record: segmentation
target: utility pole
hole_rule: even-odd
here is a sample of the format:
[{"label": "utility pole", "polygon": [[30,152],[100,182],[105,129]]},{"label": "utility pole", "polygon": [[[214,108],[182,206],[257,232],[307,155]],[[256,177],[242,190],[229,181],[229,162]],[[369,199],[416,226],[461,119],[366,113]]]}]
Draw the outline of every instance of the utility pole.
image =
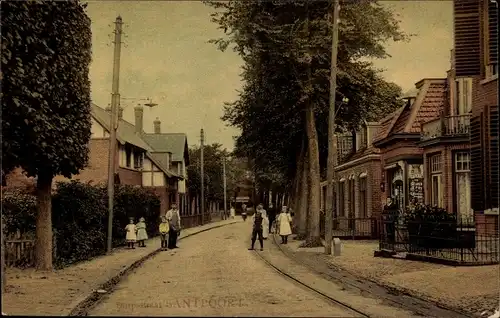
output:
[{"label": "utility pole", "polygon": [[120,100],[119,87],[120,58],[121,50],[122,19],[119,15],[115,22],[115,28],[113,70],[112,95],[111,106],[110,138],[109,149],[108,176],[108,227],[107,248],[107,252],[111,254],[112,248],[112,238],[113,216],[114,192],[115,161],[116,155],[116,140],[117,118],[117,108],[118,110]]},{"label": "utility pole", "polygon": [[223,160],[223,177],[224,199],[224,220],[227,216],[227,192],[226,173],[226,155],[224,151]]},{"label": "utility pole", "polygon": [[202,226],[204,223],[204,216],[205,208],[204,203],[205,205],[204,190],[204,139],[204,131],[205,130],[201,129],[200,136],[200,165],[201,185],[201,220]]},{"label": "utility pole", "polygon": [[338,37],[339,27],[338,25],[340,6],[339,0],[333,0],[333,7],[332,37],[331,60],[330,92],[329,105],[328,143],[327,177],[327,187],[325,223],[325,254],[330,255],[332,246],[333,215],[335,210],[334,195],[334,170],[337,164],[337,140],[335,132],[336,130],[336,111],[335,106],[337,82],[336,84],[337,70],[337,63]]}]

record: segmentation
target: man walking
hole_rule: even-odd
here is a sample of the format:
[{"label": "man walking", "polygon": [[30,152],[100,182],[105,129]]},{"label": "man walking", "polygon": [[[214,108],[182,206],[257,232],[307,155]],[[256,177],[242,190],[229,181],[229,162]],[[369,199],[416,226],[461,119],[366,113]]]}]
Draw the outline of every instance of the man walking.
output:
[{"label": "man walking", "polygon": [[257,236],[260,244],[260,249],[262,252],[263,248],[263,220],[262,209],[257,209],[252,217],[253,223],[252,235],[251,242],[251,248],[249,248],[249,250],[253,250]]},{"label": "man walking", "polygon": [[273,222],[275,221],[276,215],[277,214],[275,209],[272,203],[269,206],[267,213],[268,214],[269,224],[269,232],[272,233],[271,229],[272,229]]},{"label": "man walking", "polygon": [[181,229],[181,220],[179,212],[175,203],[171,205],[171,209],[167,212],[165,216],[169,223],[169,227],[170,227],[169,231],[168,240],[168,249],[171,249],[178,248],[177,243],[177,238],[179,233]]}]

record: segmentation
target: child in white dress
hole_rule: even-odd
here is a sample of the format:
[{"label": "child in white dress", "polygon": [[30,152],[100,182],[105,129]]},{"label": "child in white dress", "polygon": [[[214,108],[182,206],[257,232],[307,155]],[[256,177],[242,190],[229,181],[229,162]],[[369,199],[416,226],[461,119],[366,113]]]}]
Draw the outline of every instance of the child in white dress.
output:
[{"label": "child in white dress", "polygon": [[131,217],[130,222],[125,228],[126,232],[126,237],[127,243],[129,248],[134,249],[135,249],[134,245],[137,239],[137,234],[136,236],[137,230],[136,226],[134,223],[134,219],[132,218]]},{"label": "child in white dress", "polygon": [[141,217],[139,221],[136,225],[137,231],[137,236],[138,246],[141,247],[145,247],[145,240],[149,239],[148,238],[145,221],[144,217]]}]

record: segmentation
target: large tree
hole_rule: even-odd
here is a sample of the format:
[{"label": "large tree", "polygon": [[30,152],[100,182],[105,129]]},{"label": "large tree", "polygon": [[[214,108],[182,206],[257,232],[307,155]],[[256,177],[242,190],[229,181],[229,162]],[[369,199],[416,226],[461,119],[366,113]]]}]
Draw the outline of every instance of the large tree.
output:
[{"label": "large tree", "polygon": [[[299,203],[308,202],[308,240],[311,245],[319,244],[319,190],[320,166],[326,166],[331,37],[331,23],[332,1],[231,1],[227,2],[209,2],[216,10],[212,19],[226,32],[226,37],[213,41],[223,50],[232,45],[244,60],[243,78],[245,82],[237,101],[226,105],[224,118],[228,123],[241,129],[242,133],[236,142],[237,150],[252,158],[264,170],[268,167],[278,168],[289,183],[303,175],[300,169],[307,168],[306,174],[308,186],[294,187],[302,190],[302,197],[294,196]],[[400,88],[384,81],[380,73],[366,59],[388,57],[383,45],[388,39],[401,40],[406,39],[392,13],[374,1],[345,2],[342,7],[339,38],[337,106],[341,106],[338,115],[338,127],[346,129],[356,128],[362,120],[373,120],[401,105],[399,100]],[[346,96],[349,101],[346,106],[340,103]],[[304,150],[300,156],[302,141],[305,137]],[[305,164],[296,164],[305,158]],[[306,213],[301,209],[297,213]]]},{"label": "large tree", "polygon": [[[242,179],[245,172],[234,156],[225,149],[223,149],[221,144],[217,143],[204,145],[204,187],[206,202],[223,202],[224,198],[223,177],[223,160],[226,159],[226,182],[227,200],[231,200],[231,195],[235,193],[238,184]],[[189,149],[189,154],[192,164],[187,168],[189,183],[189,190],[191,194],[195,196],[200,194],[201,188],[201,177],[200,172],[201,154],[199,146],[194,146]]]},{"label": "large tree", "polygon": [[89,65],[91,61],[91,23],[85,11],[85,6],[77,1],[1,1],[2,50],[1,55],[3,87],[2,94],[2,169],[7,172],[17,167],[21,167],[27,175],[36,177],[37,183],[38,209],[36,225],[36,237],[35,252],[37,269],[52,270],[52,231],[51,208],[51,189],[53,177],[60,174],[68,178],[82,170],[88,159],[88,144],[91,134]]}]

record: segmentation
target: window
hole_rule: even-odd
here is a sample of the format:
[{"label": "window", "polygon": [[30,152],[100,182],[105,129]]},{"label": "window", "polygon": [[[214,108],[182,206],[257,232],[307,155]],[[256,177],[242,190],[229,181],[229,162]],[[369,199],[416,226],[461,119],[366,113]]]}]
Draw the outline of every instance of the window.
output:
[{"label": "window", "polygon": [[435,155],[431,156],[429,162],[430,166],[431,182],[431,205],[441,207],[443,207],[442,183],[442,158],[440,153]]},{"label": "window", "polygon": [[367,192],[367,177],[363,177],[359,179],[359,192],[360,196],[359,197],[360,201],[359,203],[360,209],[359,216],[360,218],[364,218],[368,217],[367,210],[368,212],[367,201],[367,197],[368,199]]},{"label": "window", "polygon": [[338,216],[345,216],[345,182],[341,182],[343,181],[339,182],[339,207]]},{"label": "window", "polygon": [[134,152],[134,167],[135,169],[139,169],[143,167],[143,156],[141,152]]},{"label": "window", "polygon": [[455,177],[456,189],[455,200],[457,208],[457,217],[461,223],[467,223],[473,220],[473,215],[471,207],[471,196],[470,173],[470,152],[457,152],[455,155]]},{"label": "window", "polygon": [[457,80],[456,81],[456,88],[455,105],[455,109],[456,115],[464,115],[470,113],[472,106],[472,78],[462,78]]},{"label": "window", "polygon": [[126,161],[126,167],[131,168],[131,161],[132,151],[130,147],[131,146],[126,145],[125,147]]}]

